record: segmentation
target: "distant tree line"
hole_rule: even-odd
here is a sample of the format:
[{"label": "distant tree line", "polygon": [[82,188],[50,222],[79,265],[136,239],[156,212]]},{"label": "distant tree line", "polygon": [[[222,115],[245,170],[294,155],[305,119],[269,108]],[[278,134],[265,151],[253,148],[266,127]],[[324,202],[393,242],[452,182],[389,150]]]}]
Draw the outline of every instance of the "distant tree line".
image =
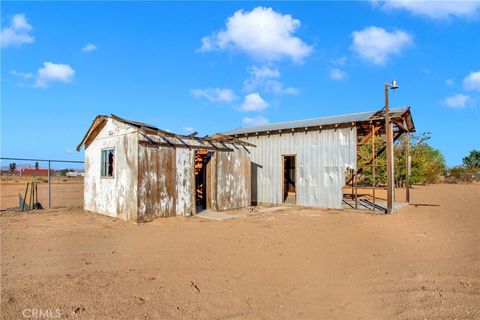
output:
[{"label": "distant tree line", "polygon": [[454,183],[461,182],[465,182],[469,183],[475,181],[480,181],[480,151],[475,149],[470,151],[470,153],[462,159],[462,165],[455,166],[447,170],[445,177],[447,182]]},{"label": "distant tree line", "polygon": [[[455,182],[459,181],[463,182],[480,181],[480,151],[475,149],[462,159],[462,165],[447,168],[444,157],[440,150],[431,146],[428,142],[431,138],[431,133],[409,134],[410,146],[409,154],[411,157],[411,162],[410,185],[415,184],[426,184],[437,183],[444,177],[446,182]],[[406,182],[407,166],[406,150],[407,146],[406,137],[402,136],[394,145],[395,177],[395,185],[398,187],[404,187]],[[376,170],[375,179],[377,185],[386,185],[386,153],[384,152],[376,158]],[[371,143],[368,143],[358,149],[359,160],[358,163],[359,167],[367,163],[372,157],[372,148]],[[366,166],[359,177],[359,183],[365,185],[372,185],[373,177],[372,166]],[[376,138],[376,150],[385,145],[385,140],[382,135]]]}]

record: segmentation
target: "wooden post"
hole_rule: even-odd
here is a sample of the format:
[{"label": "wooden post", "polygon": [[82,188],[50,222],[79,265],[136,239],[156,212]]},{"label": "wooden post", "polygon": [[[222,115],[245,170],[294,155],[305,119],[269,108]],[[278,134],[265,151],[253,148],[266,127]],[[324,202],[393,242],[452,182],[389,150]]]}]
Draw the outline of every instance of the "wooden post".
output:
[{"label": "wooden post", "polygon": [[410,166],[409,143],[409,134],[410,133],[406,132],[406,142],[405,140],[406,146],[405,156],[406,162],[406,179],[405,183],[406,193],[406,202],[409,203],[410,203],[409,181],[410,171]]},{"label": "wooden post", "polygon": [[358,188],[357,173],[355,169],[354,171],[354,181],[355,197],[355,209],[358,209]]},{"label": "wooden post", "polygon": [[353,201],[354,193],[354,185],[355,173],[355,169],[351,169],[352,178],[351,181],[352,185],[351,186],[351,193],[352,199]]},{"label": "wooden post", "polygon": [[29,207],[31,211],[33,208],[33,180],[30,186],[30,190],[29,203]]},{"label": "wooden post", "polygon": [[29,182],[27,182],[27,184],[23,200],[21,211],[24,211],[25,207],[26,199],[26,197],[28,193]]},{"label": "wooden post", "polygon": [[388,94],[389,86],[386,82],[384,87],[385,93],[385,116],[386,138],[386,154],[387,166],[386,170],[387,180],[387,214],[395,213],[394,212],[393,204],[394,200],[394,187],[393,172],[394,168],[393,149],[393,145],[392,128],[390,120],[388,101]]},{"label": "wooden post", "polygon": [[372,124],[372,134],[373,132],[372,139],[372,187],[373,207],[373,211],[375,211],[376,207],[376,189],[375,191],[376,183],[376,160],[375,141],[375,125]]}]

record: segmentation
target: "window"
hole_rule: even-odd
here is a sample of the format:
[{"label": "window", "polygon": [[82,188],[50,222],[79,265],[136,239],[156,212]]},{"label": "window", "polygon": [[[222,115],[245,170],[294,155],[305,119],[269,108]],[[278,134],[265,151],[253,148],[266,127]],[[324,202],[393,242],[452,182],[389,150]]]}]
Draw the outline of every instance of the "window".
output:
[{"label": "window", "polygon": [[105,149],[101,150],[101,176],[104,177],[114,177],[114,150],[115,149],[111,148],[109,149]]}]

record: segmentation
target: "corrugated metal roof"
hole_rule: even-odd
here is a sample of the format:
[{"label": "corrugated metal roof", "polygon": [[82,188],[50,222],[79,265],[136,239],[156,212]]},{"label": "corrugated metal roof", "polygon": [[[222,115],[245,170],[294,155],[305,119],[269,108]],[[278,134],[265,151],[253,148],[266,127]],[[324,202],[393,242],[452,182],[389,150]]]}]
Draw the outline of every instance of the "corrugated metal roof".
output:
[{"label": "corrugated metal roof", "polygon": [[[275,123],[265,125],[234,129],[223,133],[225,135],[245,134],[249,133],[270,131],[301,128],[324,125],[329,125],[364,121],[368,121],[379,110],[364,112],[341,115],[325,117],[309,119]],[[408,110],[408,107],[398,108],[390,109],[390,113],[402,113]]]}]

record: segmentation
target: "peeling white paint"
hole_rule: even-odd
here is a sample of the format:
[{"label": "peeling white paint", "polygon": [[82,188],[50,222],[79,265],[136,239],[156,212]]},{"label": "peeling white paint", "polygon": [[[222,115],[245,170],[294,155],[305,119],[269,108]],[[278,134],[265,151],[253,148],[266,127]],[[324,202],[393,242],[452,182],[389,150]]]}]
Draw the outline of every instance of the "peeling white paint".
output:
[{"label": "peeling white paint", "polygon": [[176,203],[176,214],[178,215],[189,216],[193,214],[193,195],[195,186],[195,182],[193,179],[194,157],[194,151],[187,149],[176,149],[176,188],[177,192]]},{"label": "peeling white paint", "polygon": [[[144,139],[136,129],[112,118],[107,118],[105,125],[86,148],[85,153],[85,168],[84,209],[128,221],[150,221],[158,217],[180,215],[188,216],[193,214],[195,205],[194,196],[195,189],[194,168],[194,149],[165,147],[151,147],[140,145],[139,141]],[[231,209],[250,205],[250,156],[246,149],[237,147],[223,142],[222,146],[235,150],[231,152],[217,151],[219,162],[215,173],[217,178],[216,193],[216,200],[220,203],[219,210]],[[114,177],[101,177],[101,151],[106,148],[114,148]],[[192,144],[201,146],[204,142],[192,138]],[[152,140],[160,138],[157,136],[150,136]]]},{"label": "peeling white paint", "polygon": [[[136,132],[133,128],[109,118],[105,126],[85,150],[85,162],[84,193],[84,209],[124,220],[136,221],[137,211],[137,201],[138,149],[138,137]],[[114,148],[115,157],[114,162],[114,178],[101,177],[101,150],[105,148]]]}]

